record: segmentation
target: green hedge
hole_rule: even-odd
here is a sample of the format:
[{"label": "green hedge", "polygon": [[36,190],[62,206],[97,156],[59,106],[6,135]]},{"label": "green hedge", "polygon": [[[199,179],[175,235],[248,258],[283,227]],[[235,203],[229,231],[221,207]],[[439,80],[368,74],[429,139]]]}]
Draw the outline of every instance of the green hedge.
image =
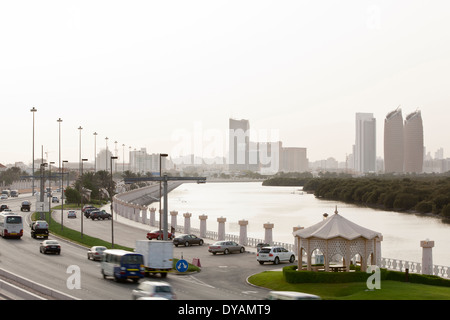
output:
[{"label": "green hedge", "polygon": [[[301,270],[303,271],[297,271],[297,266],[288,266],[283,268],[283,275],[287,283],[335,283],[358,282],[366,282],[370,274],[363,272],[321,272]],[[436,276],[410,273],[408,275],[408,282],[429,285],[450,287],[450,280]],[[406,276],[404,272],[395,271],[384,269],[380,269],[381,273],[380,276],[380,280],[389,280],[405,282]]]}]

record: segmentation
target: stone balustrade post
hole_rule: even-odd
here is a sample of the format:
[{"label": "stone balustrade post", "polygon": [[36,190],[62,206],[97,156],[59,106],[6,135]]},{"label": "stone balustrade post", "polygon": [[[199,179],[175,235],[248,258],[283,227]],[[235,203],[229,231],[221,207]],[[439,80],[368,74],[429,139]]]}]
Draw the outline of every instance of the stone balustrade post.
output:
[{"label": "stone balustrade post", "polygon": [[[298,257],[298,259],[300,262],[301,264],[301,253],[299,252],[299,248],[298,241],[297,237],[294,237],[294,251]],[[295,232],[299,230],[304,229],[304,227],[296,226],[297,227],[293,227],[293,232]]]},{"label": "stone balustrade post", "polygon": [[200,222],[200,236],[201,238],[205,238],[206,236],[206,232],[207,228],[206,227],[206,221],[208,217],[207,215],[201,215],[199,216]]},{"label": "stone balustrade post", "polygon": [[247,244],[247,231],[248,221],[246,220],[242,220],[238,221],[240,228],[239,240],[239,244],[246,246]]},{"label": "stone balustrade post", "polygon": [[176,230],[177,224],[177,219],[178,211],[170,211],[171,219],[171,228],[175,228],[173,229]]},{"label": "stone balustrade post", "polygon": [[190,224],[190,219],[192,215],[191,213],[184,213],[183,215],[185,219],[184,220],[184,233],[185,233],[189,234],[190,232],[191,225]]},{"label": "stone balustrade post", "polygon": [[274,224],[268,222],[263,225],[265,230],[265,236],[264,240],[266,244],[267,243],[271,245],[273,244],[273,239],[272,230],[274,226]]},{"label": "stone balustrade post", "polygon": [[150,219],[149,223],[151,226],[155,226],[155,216],[156,208],[152,207],[151,209],[150,207]]},{"label": "stone balustrade post", "polygon": [[141,208],[142,210],[142,214],[141,221],[143,224],[147,224],[147,208],[146,206],[142,206]]},{"label": "stone balustrade post", "polygon": [[218,226],[218,240],[221,241],[225,240],[225,226],[226,218],[222,217],[218,217],[220,218],[217,218]]},{"label": "stone balustrade post", "polygon": [[427,239],[427,240],[422,241],[421,240],[420,245],[423,249],[422,250],[422,274],[433,275],[433,264],[432,253],[432,249],[434,246],[434,241],[431,241]]}]

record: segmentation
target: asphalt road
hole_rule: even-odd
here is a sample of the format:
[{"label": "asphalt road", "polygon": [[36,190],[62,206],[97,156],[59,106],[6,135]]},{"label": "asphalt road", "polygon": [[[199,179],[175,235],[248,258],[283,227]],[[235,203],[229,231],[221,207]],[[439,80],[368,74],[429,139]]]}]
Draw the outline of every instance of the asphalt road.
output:
[{"label": "asphalt road", "polygon": [[[95,299],[104,300],[112,299],[116,300],[131,299],[131,291],[138,285],[131,283],[117,283],[112,280],[104,279],[100,272],[100,262],[88,260],[86,255],[87,249],[64,241],[60,241],[62,246],[61,255],[46,255],[39,253],[39,244],[41,240],[31,239],[29,226],[24,226],[24,235],[20,240],[0,238],[0,267],[78,298],[89,300]],[[202,268],[201,272],[183,275],[169,274],[165,281],[170,282],[179,300],[255,300],[264,299],[267,294],[267,289],[257,288],[246,283],[246,277],[267,270],[279,269],[288,264],[284,263],[277,266],[269,264],[259,265],[256,260],[255,248],[247,248],[247,252],[241,254],[237,253],[226,255],[213,255],[208,252],[208,243],[213,243],[213,240],[205,239],[205,244],[201,246],[183,247],[174,247],[174,258],[183,258],[189,262],[195,258],[199,258]],[[154,228],[119,218],[119,220],[114,220],[114,235],[115,243],[134,248],[135,241],[145,239],[146,232]],[[111,237],[111,220],[98,221],[84,218],[79,211],[76,219],[67,219],[67,212],[64,210],[64,226],[80,231],[81,227],[81,219],[83,219],[83,233],[110,241]],[[69,289],[68,282],[72,274],[67,272],[70,266],[78,266],[81,273],[80,282],[81,288]],[[32,199],[30,195],[22,195],[18,198],[11,198],[2,202],[8,205],[13,211],[26,217],[28,212],[20,212],[20,203],[25,199]],[[52,214],[56,220],[60,219],[62,211],[58,210]],[[162,281],[157,275],[146,280]],[[35,207],[33,201],[32,212]]]}]

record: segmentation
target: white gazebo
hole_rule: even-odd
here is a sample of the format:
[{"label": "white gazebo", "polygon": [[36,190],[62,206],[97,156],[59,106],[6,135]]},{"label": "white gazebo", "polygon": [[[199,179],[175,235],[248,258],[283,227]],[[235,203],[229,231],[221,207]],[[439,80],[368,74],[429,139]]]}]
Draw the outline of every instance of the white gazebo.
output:
[{"label": "white gazebo", "polygon": [[312,271],[311,264],[312,253],[318,248],[324,255],[324,265],[325,271],[330,271],[330,262],[333,257],[338,254],[343,257],[343,269],[349,272],[350,262],[358,253],[361,258],[361,270],[366,270],[368,264],[381,266],[381,248],[382,234],[360,226],[346,219],[338,213],[337,208],[334,215],[326,217],[320,222],[310,227],[298,230],[293,233],[297,245],[298,265],[298,270],[302,270],[302,254],[306,251],[307,259],[307,270]]}]

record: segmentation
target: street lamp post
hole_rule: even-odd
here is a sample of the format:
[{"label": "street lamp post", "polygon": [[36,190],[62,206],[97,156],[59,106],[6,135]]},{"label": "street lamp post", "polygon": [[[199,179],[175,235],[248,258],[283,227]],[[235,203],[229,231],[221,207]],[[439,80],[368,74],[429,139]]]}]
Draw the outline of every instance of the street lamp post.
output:
[{"label": "street lamp post", "polygon": [[108,165],[107,157],[108,159],[108,139],[110,138],[106,137],[105,138],[106,143],[105,160],[105,170],[106,172],[108,168],[107,163]]},{"label": "street lamp post", "polygon": [[61,170],[61,126],[62,120],[60,117],[57,121],[59,126],[59,158],[58,167],[59,171],[61,174],[61,191],[63,188],[63,180]]},{"label": "street lamp post", "polygon": [[[162,215],[161,208],[161,202],[162,194],[161,185],[161,181],[159,181],[159,218],[159,228],[161,231],[161,219]],[[159,156],[159,175],[161,178],[162,170],[162,157],[167,157],[168,155],[169,154],[160,153]]]},{"label": "street lamp post", "polygon": [[[49,170],[49,191],[50,195],[52,193],[51,184],[51,165],[55,163],[56,162],[49,162],[49,166],[48,164]],[[51,212],[51,200],[52,200],[48,193],[47,192],[47,196],[49,204],[49,224],[51,220],[51,218],[50,220]]]},{"label": "street lamp post", "polygon": [[96,147],[96,136],[99,134],[96,132],[93,133],[94,137],[94,173],[96,173],[97,163],[96,158],[97,160]]},{"label": "street lamp post", "polygon": [[61,232],[63,229],[63,219],[64,201],[64,196],[65,194],[63,184],[64,167],[64,163],[65,163],[69,162],[67,160],[63,160],[62,163],[61,181],[61,187],[62,185],[61,192],[61,227]]},{"label": "street lamp post", "polygon": [[114,191],[113,183],[113,179],[112,164],[113,160],[118,159],[118,157],[116,156],[111,156],[110,161],[111,179],[110,195],[111,205],[111,245],[113,249],[114,247],[114,225],[113,220],[114,222],[113,213],[113,189]]},{"label": "street lamp post", "polygon": [[80,218],[81,222],[81,238],[83,238],[83,214],[82,210],[83,206],[83,163],[86,161],[88,161],[88,159],[82,159],[81,164],[81,172],[80,183],[80,187],[81,205],[81,214]]},{"label": "street lamp post", "polygon": [[32,112],[33,116],[33,126],[32,151],[32,194],[34,197],[35,191],[35,177],[34,179],[35,171],[35,162],[34,158],[35,156],[34,151],[35,133],[35,113],[37,110],[34,106],[30,111]]}]

